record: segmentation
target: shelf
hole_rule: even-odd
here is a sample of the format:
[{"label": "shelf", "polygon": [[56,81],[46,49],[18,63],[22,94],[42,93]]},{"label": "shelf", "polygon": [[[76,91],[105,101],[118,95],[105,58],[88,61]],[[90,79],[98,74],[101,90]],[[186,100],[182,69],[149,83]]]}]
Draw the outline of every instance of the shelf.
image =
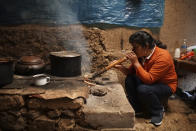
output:
[{"label": "shelf", "polygon": [[196,62],[192,61],[184,60],[174,59],[174,63],[176,68],[176,71],[180,70],[184,70],[192,72],[195,72],[196,74]]}]

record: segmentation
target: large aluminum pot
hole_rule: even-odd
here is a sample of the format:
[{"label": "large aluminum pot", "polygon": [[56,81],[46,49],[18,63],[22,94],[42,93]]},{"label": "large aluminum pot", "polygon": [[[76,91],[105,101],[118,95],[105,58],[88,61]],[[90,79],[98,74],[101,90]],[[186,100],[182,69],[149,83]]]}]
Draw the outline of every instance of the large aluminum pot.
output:
[{"label": "large aluminum pot", "polygon": [[14,64],[14,60],[11,58],[0,58],[0,87],[4,86],[4,85],[12,83],[13,79],[14,67],[13,68]]},{"label": "large aluminum pot", "polygon": [[52,75],[63,77],[70,77],[77,76],[81,75],[81,55],[75,52],[71,51],[60,51],[58,52],[51,52],[50,55],[51,67],[51,71]]}]

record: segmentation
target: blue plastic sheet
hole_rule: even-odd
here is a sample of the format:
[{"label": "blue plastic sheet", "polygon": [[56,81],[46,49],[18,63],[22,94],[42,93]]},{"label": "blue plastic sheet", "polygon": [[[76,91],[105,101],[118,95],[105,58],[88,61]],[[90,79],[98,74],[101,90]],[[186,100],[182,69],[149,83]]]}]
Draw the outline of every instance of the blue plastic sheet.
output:
[{"label": "blue plastic sheet", "polygon": [[75,23],[92,24],[99,23],[116,24],[122,26],[147,27],[161,27],[163,23],[164,13],[164,0],[14,0],[16,1],[10,0],[0,0],[0,24],[15,24],[34,23],[43,24],[41,23],[52,24],[77,24]]}]

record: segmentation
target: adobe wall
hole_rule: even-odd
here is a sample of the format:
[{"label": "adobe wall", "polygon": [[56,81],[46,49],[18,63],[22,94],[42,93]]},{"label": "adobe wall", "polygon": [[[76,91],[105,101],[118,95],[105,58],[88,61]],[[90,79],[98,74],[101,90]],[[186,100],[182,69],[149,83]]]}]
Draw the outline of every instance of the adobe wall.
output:
[{"label": "adobe wall", "polygon": [[[159,39],[168,46],[168,50],[173,54],[175,48],[180,47],[181,43],[182,43],[184,38],[186,38],[189,44],[193,43],[196,44],[196,14],[196,7],[195,9],[196,1],[194,0],[187,0],[189,1],[181,0],[165,0],[165,6],[164,23],[162,27],[160,28],[146,29],[144,30],[148,30],[153,34],[155,38]],[[117,49],[117,50],[121,48],[122,38],[123,40],[125,49],[128,48],[128,39],[130,35],[133,31],[134,32],[141,29],[139,28],[135,28],[117,27],[119,28],[106,29],[104,33],[107,37],[105,39],[105,43],[107,48],[111,49]]]},{"label": "adobe wall", "polygon": [[[56,26],[58,27],[43,25],[24,25],[7,27],[3,26],[0,27],[0,56],[10,56],[18,58],[21,56],[26,55],[30,53],[39,55],[46,59],[50,51],[62,50],[66,43],[72,44],[73,43],[77,43],[83,41],[83,43],[88,43],[88,45],[84,44],[76,47],[80,49],[85,48],[90,55],[93,56],[91,63],[95,63],[97,60],[102,62],[97,65],[107,65],[109,61],[113,60],[110,54],[115,55],[122,50],[131,49],[130,45],[128,41],[129,36],[134,32],[138,30],[145,30],[151,32],[155,38],[160,39],[163,43],[167,45],[170,52],[173,55],[175,48],[180,46],[184,38],[188,39],[188,43],[196,43],[196,24],[196,10],[194,6],[196,5],[196,0],[190,0],[187,1],[183,0],[165,0],[165,10],[164,23],[161,28],[156,28],[146,29],[126,27],[121,27],[113,25],[109,25],[105,24],[100,25],[82,26],[82,28],[78,27],[78,25],[64,26]],[[89,44],[90,50],[86,49]],[[87,53],[80,50],[83,54]],[[93,65],[96,67],[101,68],[99,66]],[[104,61],[106,57],[108,60]]]}]

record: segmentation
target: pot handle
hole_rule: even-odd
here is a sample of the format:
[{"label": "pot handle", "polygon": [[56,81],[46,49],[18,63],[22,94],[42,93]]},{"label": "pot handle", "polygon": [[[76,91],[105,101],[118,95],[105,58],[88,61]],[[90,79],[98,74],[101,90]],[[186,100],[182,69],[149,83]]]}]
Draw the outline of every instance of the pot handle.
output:
[{"label": "pot handle", "polygon": [[51,82],[50,81],[50,77],[46,77],[47,83]]}]

